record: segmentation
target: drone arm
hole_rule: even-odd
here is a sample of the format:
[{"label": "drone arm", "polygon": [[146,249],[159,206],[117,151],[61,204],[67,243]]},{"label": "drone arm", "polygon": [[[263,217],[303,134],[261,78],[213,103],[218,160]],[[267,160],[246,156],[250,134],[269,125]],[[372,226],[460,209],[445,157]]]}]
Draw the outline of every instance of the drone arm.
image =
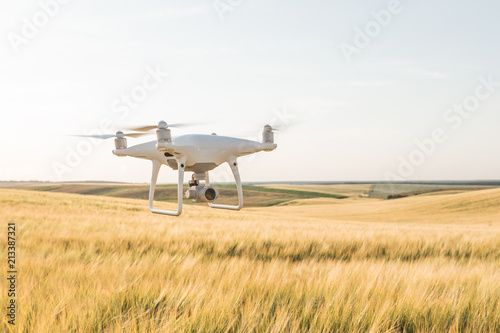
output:
[{"label": "drone arm", "polygon": [[[227,162],[231,168],[232,172],[234,176],[237,188],[238,196],[238,206],[209,203],[208,204],[209,206],[213,208],[225,209],[236,210],[240,210],[243,206],[243,193],[241,180],[240,175],[238,169],[238,165],[236,161],[236,159],[231,159]],[[208,176],[206,179],[208,180]]]},{"label": "drone arm", "polygon": [[159,161],[153,160],[153,164],[152,175],[149,194],[149,207],[152,213],[167,215],[175,216],[179,216],[182,211],[183,190],[184,174],[184,169],[185,165],[183,160],[178,161],[178,189],[177,193],[178,201],[178,207],[177,211],[172,211],[156,209],[153,206],[155,188],[159,171],[162,164]]}]

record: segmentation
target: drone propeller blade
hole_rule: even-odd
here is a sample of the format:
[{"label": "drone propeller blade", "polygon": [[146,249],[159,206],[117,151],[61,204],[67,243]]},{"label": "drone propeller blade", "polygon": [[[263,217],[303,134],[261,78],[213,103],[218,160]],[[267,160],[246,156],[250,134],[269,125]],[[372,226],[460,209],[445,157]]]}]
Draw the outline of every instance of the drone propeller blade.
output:
[{"label": "drone propeller blade", "polygon": [[[127,129],[140,132],[148,132],[154,130],[158,128],[158,125],[150,125],[148,126],[133,127],[127,128]],[[191,122],[189,123],[168,123],[167,127],[172,128],[183,128],[191,126],[195,126],[200,124],[202,123]]]},{"label": "drone propeller blade", "polygon": [[157,128],[156,124],[155,126],[144,126],[140,127],[128,128],[128,129],[141,132],[148,132],[152,130]]},{"label": "drone propeller blade", "polygon": [[[80,137],[94,138],[101,139],[107,139],[116,137],[116,134],[103,134],[101,135],[71,135],[69,136]],[[127,137],[132,137],[134,138],[146,135],[148,135],[151,133],[125,133],[127,134],[122,134]]]},{"label": "drone propeller blade", "polygon": [[105,134],[103,135],[70,135],[68,136],[79,137],[93,138],[100,139],[107,139],[115,137],[115,134]]},{"label": "drone propeller blade", "polygon": [[136,138],[137,137],[145,136],[146,135],[150,135],[154,133],[127,133],[125,134],[124,135],[124,136]]},{"label": "drone propeller blade", "polygon": [[168,124],[169,127],[179,128],[183,128],[191,126],[195,126],[199,124],[200,123],[191,122],[189,123],[180,123]]}]

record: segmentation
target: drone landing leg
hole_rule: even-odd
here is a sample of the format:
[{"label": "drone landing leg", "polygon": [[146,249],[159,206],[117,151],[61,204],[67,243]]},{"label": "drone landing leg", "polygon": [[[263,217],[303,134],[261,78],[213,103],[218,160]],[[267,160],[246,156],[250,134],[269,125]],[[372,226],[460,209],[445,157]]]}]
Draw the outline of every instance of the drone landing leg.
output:
[{"label": "drone landing leg", "polygon": [[178,161],[178,194],[177,192],[178,200],[178,207],[177,211],[172,211],[156,209],[153,206],[155,188],[159,171],[162,164],[157,161],[153,161],[152,175],[149,194],[149,207],[152,213],[167,215],[175,216],[179,216],[182,211],[183,188],[184,174],[184,161]]},{"label": "drone landing leg", "polygon": [[[242,185],[236,159],[232,159],[227,162],[231,168],[232,172],[234,176],[237,188],[238,196],[238,204],[237,206],[208,203],[209,206],[213,208],[225,209],[234,210],[240,210],[243,206],[243,196]],[[208,177],[206,177],[206,181],[208,181]]]}]

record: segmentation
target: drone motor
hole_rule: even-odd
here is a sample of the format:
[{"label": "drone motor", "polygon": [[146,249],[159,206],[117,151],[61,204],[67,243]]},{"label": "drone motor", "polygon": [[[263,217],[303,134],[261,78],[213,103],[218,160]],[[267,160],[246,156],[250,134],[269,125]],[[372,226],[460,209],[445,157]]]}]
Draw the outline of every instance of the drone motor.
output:
[{"label": "drone motor", "polygon": [[167,123],[164,121],[160,121],[158,124],[158,128],[156,132],[157,138],[157,143],[156,147],[159,151],[164,153],[166,152],[171,154],[173,152],[172,147],[172,142],[171,131],[168,127]]},{"label": "drone motor", "polygon": [[127,148],[127,138],[126,140],[125,135],[122,131],[118,131],[116,134],[114,142],[115,142],[115,148],[118,149],[123,149]]},{"label": "drone motor", "polygon": [[265,125],[264,127],[263,134],[262,132],[263,136],[262,142],[265,143],[274,143],[274,137],[273,128],[269,125]]}]

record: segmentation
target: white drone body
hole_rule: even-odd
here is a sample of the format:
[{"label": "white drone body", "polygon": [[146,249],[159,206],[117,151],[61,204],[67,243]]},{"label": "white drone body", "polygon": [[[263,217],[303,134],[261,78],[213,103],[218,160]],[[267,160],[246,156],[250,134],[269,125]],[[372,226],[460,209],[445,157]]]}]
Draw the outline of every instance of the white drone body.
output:
[{"label": "white drone body", "polygon": [[[125,134],[120,131],[114,135],[97,137],[104,138],[115,137],[115,148],[112,153],[118,156],[129,156],[152,161],[152,175],[149,194],[149,209],[154,213],[167,215],[178,216],[182,213],[184,172],[193,172],[192,179],[189,183],[189,188],[184,195],[195,202],[206,201],[211,208],[239,210],[243,207],[243,197],[242,184],[238,168],[237,158],[262,151],[272,151],[278,147],[274,142],[274,135],[272,127],[267,124],[264,128],[262,142],[223,136],[195,134],[185,135],[172,138],[170,130],[165,122],[161,120],[156,129],[157,140],[128,147],[125,136],[140,136],[144,133]],[[177,211],[162,210],[153,208],[155,188],[159,171],[163,164],[178,172],[177,200],[178,206]],[[209,183],[209,172],[224,163],[228,163],[234,176],[238,194],[238,205],[227,205],[217,204],[213,202],[218,197],[218,192]],[[138,130],[150,130],[154,126],[147,126]],[[204,181],[204,186],[200,186],[200,181]]]}]

